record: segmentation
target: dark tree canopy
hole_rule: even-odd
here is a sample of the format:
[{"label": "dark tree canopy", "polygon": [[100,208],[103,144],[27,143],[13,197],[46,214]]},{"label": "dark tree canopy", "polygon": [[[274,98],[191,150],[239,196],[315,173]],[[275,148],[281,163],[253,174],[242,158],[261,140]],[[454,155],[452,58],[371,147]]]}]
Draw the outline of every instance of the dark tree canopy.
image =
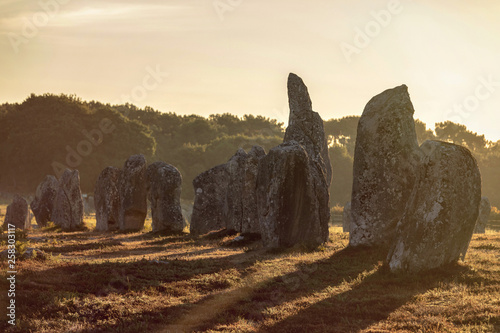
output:
[{"label": "dark tree canopy", "polygon": [[[132,104],[112,105],[94,101],[86,102],[73,95],[32,94],[21,104],[0,104],[0,192],[12,192],[33,194],[39,182],[48,174],[57,175],[67,167],[80,170],[82,192],[92,194],[97,177],[106,166],[122,167],[125,160],[131,155],[140,153],[145,155],[149,163],[163,161],[177,167],[183,176],[182,198],[192,199],[194,195],[191,181],[200,173],[214,166],[225,162],[241,147],[248,151],[254,145],[261,145],[266,151],[282,142],[284,133],[283,123],[262,116],[246,115],[239,117],[228,113],[211,115],[207,117],[160,112],[150,107],[141,109]],[[448,121],[435,124],[435,133],[418,119],[414,122],[419,143],[429,139],[437,139],[462,145],[470,149],[478,160],[483,180],[483,194],[489,197],[493,205],[500,206],[500,142],[488,142],[483,135],[471,132],[463,125]],[[343,205],[350,200],[352,181],[352,167],[359,116],[347,116],[342,118],[326,120],[324,126],[329,145],[329,154],[333,172],[330,200],[331,205]]]}]

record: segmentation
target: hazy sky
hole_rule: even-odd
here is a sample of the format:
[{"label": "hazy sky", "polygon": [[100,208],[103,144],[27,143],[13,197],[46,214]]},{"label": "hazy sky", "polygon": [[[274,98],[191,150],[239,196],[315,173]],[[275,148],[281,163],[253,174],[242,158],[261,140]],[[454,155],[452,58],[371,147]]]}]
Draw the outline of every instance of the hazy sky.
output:
[{"label": "hazy sky", "polygon": [[408,87],[416,110],[415,115],[433,129],[434,123],[448,119],[461,123],[495,141],[500,139],[500,3],[494,1],[442,0],[361,1],[313,0],[149,0],[137,1],[115,0],[104,1],[88,0],[1,0],[0,8],[0,102],[21,102],[31,93],[75,94],[85,100],[117,103],[126,102],[181,114],[246,113],[259,114],[285,121],[288,117],[286,82],[289,71],[302,77],[309,88],[314,108],[325,119],[360,114],[370,98],[384,90],[405,83]]}]

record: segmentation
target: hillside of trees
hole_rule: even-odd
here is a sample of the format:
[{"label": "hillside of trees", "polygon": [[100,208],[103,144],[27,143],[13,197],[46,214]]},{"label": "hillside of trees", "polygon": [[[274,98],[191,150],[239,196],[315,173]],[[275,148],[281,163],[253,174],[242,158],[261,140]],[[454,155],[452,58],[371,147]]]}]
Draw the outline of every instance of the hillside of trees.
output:
[{"label": "hillside of trees", "polygon": [[[121,167],[130,154],[143,153],[149,162],[164,161],[177,167],[183,176],[182,198],[193,199],[192,180],[200,173],[218,164],[224,163],[241,147],[247,150],[254,145],[261,145],[266,151],[282,142],[285,128],[281,122],[261,116],[246,115],[239,117],[229,114],[215,114],[207,117],[160,112],[148,107],[141,109],[131,104],[115,105],[83,101],[75,96],[46,94],[39,96],[31,94],[22,104],[0,104],[0,192],[33,194],[39,182],[48,174],[60,175],[66,166],[80,171],[82,192],[92,194],[95,182],[101,170],[107,166]],[[434,130],[427,129],[425,124],[416,119],[417,136],[420,143],[428,139],[436,139],[463,145],[470,149],[478,160],[483,179],[483,195],[488,196],[494,206],[500,206],[500,141],[495,143],[487,141],[484,136],[470,131],[463,125],[450,122],[437,123]],[[333,180],[331,190],[331,205],[341,205],[350,200],[352,181],[352,167],[357,126],[359,116],[350,116],[325,121],[325,129],[330,145],[330,157],[333,169]]]}]

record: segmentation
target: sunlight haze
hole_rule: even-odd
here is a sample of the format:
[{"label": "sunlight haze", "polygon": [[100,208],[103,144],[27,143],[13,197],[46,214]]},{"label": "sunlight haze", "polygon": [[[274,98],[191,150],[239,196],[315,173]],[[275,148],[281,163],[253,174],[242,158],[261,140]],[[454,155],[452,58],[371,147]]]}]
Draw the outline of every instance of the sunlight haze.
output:
[{"label": "sunlight haze", "polygon": [[350,115],[360,115],[369,99],[384,90],[403,84],[407,84],[415,109],[415,116],[433,129],[435,122],[450,120],[460,123],[494,141],[500,140],[500,67],[498,61],[500,21],[500,4],[492,1],[379,1],[303,1],[225,0],[115,1],[43,0],[39,2],[22,0],[0,2],[0,102],[21,102],[31,93],[75,94],[82,99],[113,103],[129,102],[138,106],[150,106],[160,111],[207,116],[214,113],[259,114],[286,122],[288,117],[286,82],[289,71],[300,75],[308,86],[314,108],[325,120]]}]

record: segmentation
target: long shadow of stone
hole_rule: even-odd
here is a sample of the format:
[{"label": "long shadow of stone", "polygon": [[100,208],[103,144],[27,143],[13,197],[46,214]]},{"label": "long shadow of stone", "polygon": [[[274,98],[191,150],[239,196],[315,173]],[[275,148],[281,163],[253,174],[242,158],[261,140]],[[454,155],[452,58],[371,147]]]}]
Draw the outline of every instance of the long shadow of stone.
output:
[{"label": "long shadow of stone", "polygon": [[270,327],[262,327],[258,332],[356,332],[388,318],[390,314],[416,296],[438,286],[440,282],[453,280],[469,268],[458,265],[451,265],[445,268],[411,276],[391,274],[383,264],[386,253],[384,249],[346,248],[337,252],[329,258],[305,265],[300,265],[297,271],[266,281],[233,304],[229,309],[225,309],[212,319],[196,326],[196,330],[210,330],[219,325],[231,325],[243,319],[252,322],[258,323],[263,321],[274,312],[280,312],[279,307],[286,303],[304,309]]},{"label": "long shadow of stone", "polygon": [[[199,312],[205,301],[214,314],[213,318],[199,323],[194,327],[184,327],[188,330],[207,330],[214,329],[218,324],[230,325],[242,319],[255,322],[263,320],[267,309],[302,298],[331,286],[339,285],[345,281],[355,280],[363,272],[372,270],[381,265],[385,254],[384,250],[360,248],[356,249],[345,248],[334,253],[331,257],[308,264],[299,265],[298,269],[292,273],[265,280],[252,285],[248,285],[236,290],[231,290],[232,295],[226,295],[233,302],[229,308],[226,304],[221,304],[221,308],[218,312],[210,298],[200,301],[194,311]],[[284,255],[277,252],[278,256]]]},{"label": "long shadow of stone", "polygon": [[371,274],[367,276],[349,290],[332,295],[309,306],[297,313],[271,326],[262,328],[259,332],[358,332],[389,318],[390,314],[408,302],[416,296],[436,287],[443,281],[451,281],[458,275],[468,270],[468,268],[455,264],[440,269],[412,275],[391,274],[385,266],[380,266]]}]

